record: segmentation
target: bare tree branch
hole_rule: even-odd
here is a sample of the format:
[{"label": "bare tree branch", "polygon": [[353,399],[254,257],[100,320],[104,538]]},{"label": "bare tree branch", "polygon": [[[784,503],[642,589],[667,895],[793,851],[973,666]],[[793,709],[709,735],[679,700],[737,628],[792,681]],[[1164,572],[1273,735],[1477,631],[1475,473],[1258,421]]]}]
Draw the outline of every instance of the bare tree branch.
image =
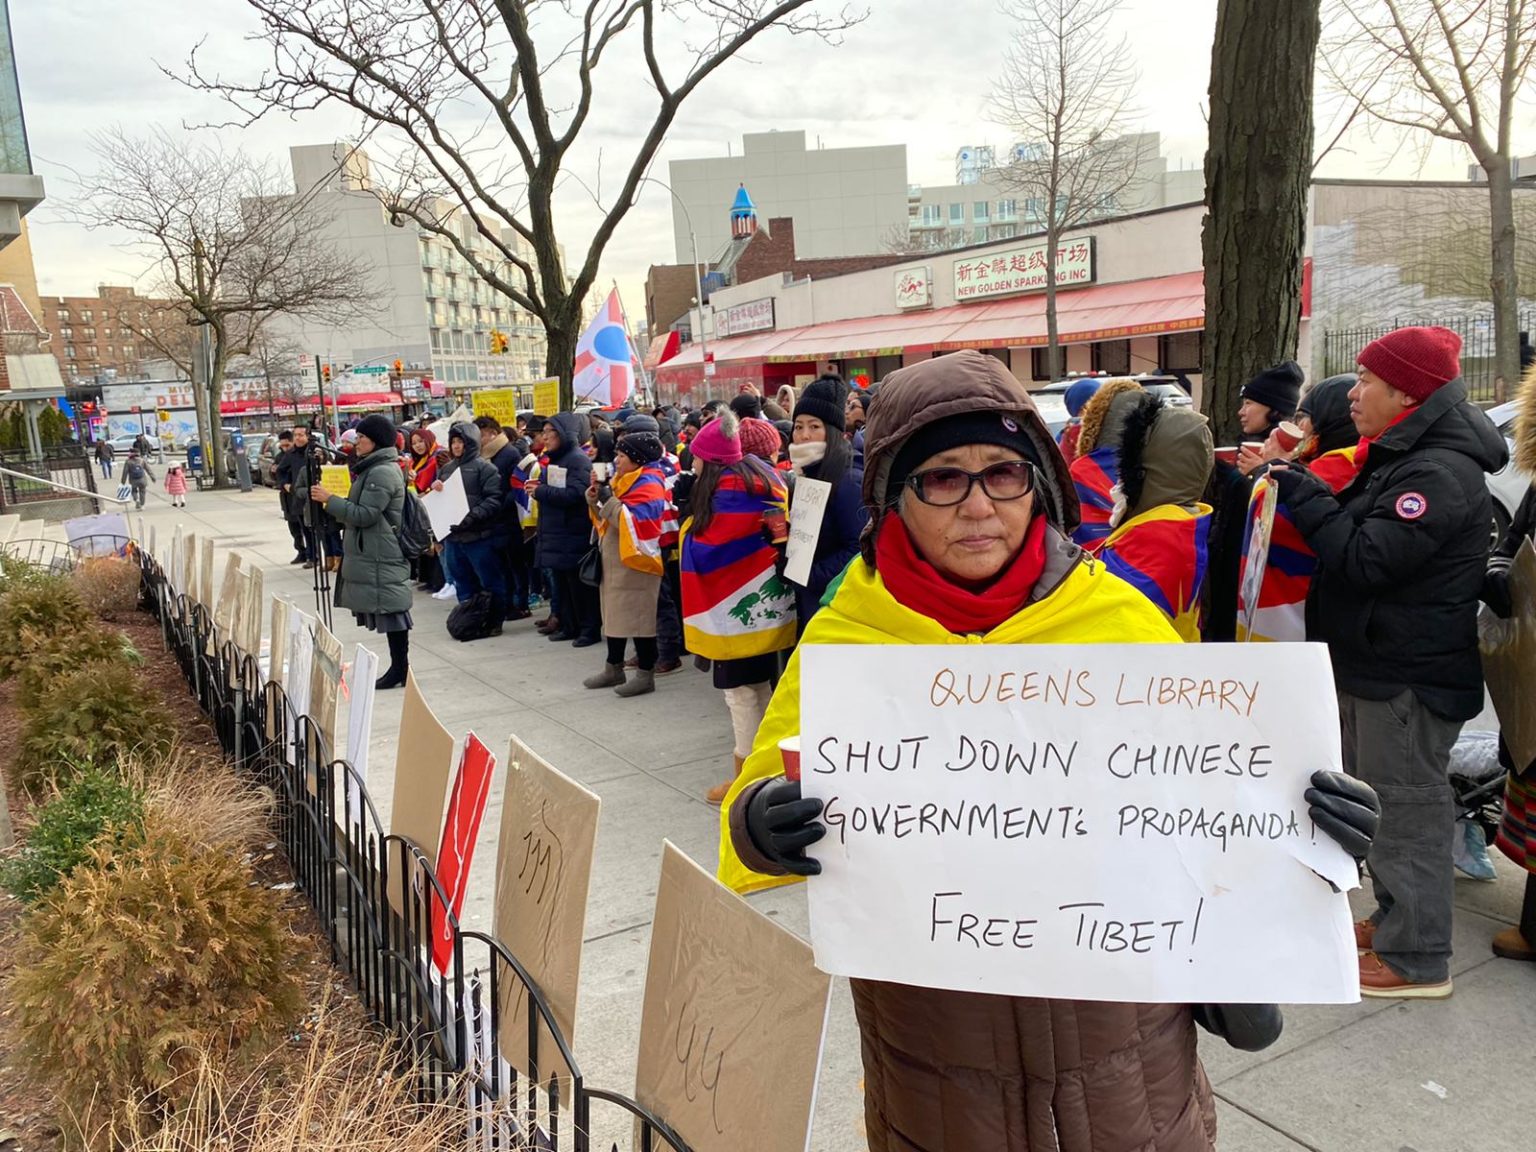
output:
[{"label": "bare tree branch", "polygon": [[[864,10],[832,0],[245,0],[262,26],[251,38],[268,62],[260,74],[236,79],[205,72],[194,49],[178,78],[196,90],[218,94],[234,109],[234,124],[250,124],[273,112],[290,115],[337,103],[362,117],[380,176],[374,191],[392,215],[448,242],[482,279],[542,323],[548,336],[547,371],[569,385],[584,298],[597,282],[600,262],[681,107],[715,72],[770,29],[834,40],[865,17]],[[597,222],[584,244],[568,245],[555,205],[556,193],[591,133],[594,111],[617,104],[649,108],[651,122],[621,166],[620,188],[605,204],[598,188]],[[625,67],[644,76],[634,91],[625,90]],[[467,217],[479,240],[467,239],[462,226]]]}]

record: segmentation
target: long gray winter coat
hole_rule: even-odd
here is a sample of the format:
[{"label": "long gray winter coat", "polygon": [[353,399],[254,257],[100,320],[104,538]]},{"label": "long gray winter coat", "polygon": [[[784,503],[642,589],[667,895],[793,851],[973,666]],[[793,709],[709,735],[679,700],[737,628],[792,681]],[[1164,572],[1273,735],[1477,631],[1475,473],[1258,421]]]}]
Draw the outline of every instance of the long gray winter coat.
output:
[{"label": "long gray winter coat", "polygon": [[395,447],[374,449],[355,464],[352,485],[347,498],[332,496],[325,504],[326,513],[345,527],[338,606],[355,612],[381,614],[408,612],[412,602],[409,565],[403,554],[397,534],[405,496],[404,481]]}]

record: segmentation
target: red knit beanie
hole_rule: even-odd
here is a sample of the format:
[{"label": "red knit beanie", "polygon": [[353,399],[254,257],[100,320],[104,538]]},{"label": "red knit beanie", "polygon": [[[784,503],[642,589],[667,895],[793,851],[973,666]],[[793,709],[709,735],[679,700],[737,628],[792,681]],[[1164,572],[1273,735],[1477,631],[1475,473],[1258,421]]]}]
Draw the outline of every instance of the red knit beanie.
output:
[{"label": "red knit beanie", "polygon": [[740,421],[739,437],[743,454],[756,456],[772,464],[777,460],[781,450],[782,442],[778,429],[771,423],[765,420],[748,418]]},{"label": "red knit beanie", "polygon": [[1461,338],[1455,331],[1442,327],[1405,327],[1394,331],[1368,344],[1359,354],[1357,362],[1397,390],[1422,401],[1443,385],[1460,376],[1459,354],[1462,344]]}]

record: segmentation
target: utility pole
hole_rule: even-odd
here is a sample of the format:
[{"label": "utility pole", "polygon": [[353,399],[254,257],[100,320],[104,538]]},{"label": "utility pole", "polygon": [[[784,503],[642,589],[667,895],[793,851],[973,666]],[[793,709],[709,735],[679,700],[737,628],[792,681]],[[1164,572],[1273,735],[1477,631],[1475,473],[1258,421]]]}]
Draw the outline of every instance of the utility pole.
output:
[{"label": "utility pole", "polygon": [[[207,321],[205,317],[192,322],[197,326],[198,334],[192,365],[193,387],[198,438],[202,447],[203,467],[214,480],[211,437],[206,412],[209,406],[210,368],[207,350]],[[205,249],[200,238],[195,238],[193,245],[195,291],[199,302],[205,299],[205,280],[204,271]]]}]

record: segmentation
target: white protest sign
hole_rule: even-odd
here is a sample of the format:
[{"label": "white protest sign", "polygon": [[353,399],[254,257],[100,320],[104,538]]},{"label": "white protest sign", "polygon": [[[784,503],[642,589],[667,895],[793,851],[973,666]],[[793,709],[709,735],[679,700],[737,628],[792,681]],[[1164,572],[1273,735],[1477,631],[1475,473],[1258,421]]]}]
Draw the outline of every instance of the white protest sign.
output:
[{"label": "white protest sign", "polygon": [[289,723],[289,764],[297,763],[297,748],[300,716],[306,715],[311,702],[311,678],[315,640],[311,619],[295,609],[290,616],[286,683]]},{"label": "white protest sign", "polygon": [[[1310,823],[1303,793],[1314,770],[1341,768],[1332,673],[1324,646],[1285,644],[1243,647],[1187,645],[809,646],[802,649],[802,788],[823,801],[827,836],[810,850],[824,868],[807,886],[816,965],[831,974],[994,994],[1131,1002],[1355,1002],[1359,975],[1347,900],[1320,876],[1346,889],[1358,884],[1353,860]],[[857,707],[848,707],[849,684],[861,685]]]},{"label": "white protest sign", "polygon": [[789,537],[786,550],[785,578],[803,587],[808,583],[825,509],[833,486],[827,482],[799,476],[795,483],[789,518]]},{"label": "white protest sign", "polygon": [[546,470],[543,478],[543,482],[555,488],[565,488],[567,480],[567,469],[562,466],[550,465]]},{"label": "white protest sign", "polygon": [[[1250,535],[1239,593],[1239,617],[1237,633],[1238,639],[1246,641],[1253,637],[1256,614],[1260,606],[1261,590],[1267,567],[1279,494],[1277,485],[1272,478],[1265,476],[1256,481],[1254,495],[1259,510]],[[1280,641],[1292,637],[1274,637]]]},{"label": "white protest sign", "polygon": [[434,535],[437,540],[444,540],[453,528],[467,516],[469,510],[462,472],[456,470],[443,484],[441,491],[429,491],[422,496],[421,502],[429,517]]},{"label": "white protest sign", "polygon": [[349,698],[347,735],[347,759],[355,774],[349,773],[346,778],[346,792],[350,818],[360,824],[363,818],[362,783],[367,777],[372,714],[378,667],[378,655],[358,643],[354,661],[347,679]]}]

